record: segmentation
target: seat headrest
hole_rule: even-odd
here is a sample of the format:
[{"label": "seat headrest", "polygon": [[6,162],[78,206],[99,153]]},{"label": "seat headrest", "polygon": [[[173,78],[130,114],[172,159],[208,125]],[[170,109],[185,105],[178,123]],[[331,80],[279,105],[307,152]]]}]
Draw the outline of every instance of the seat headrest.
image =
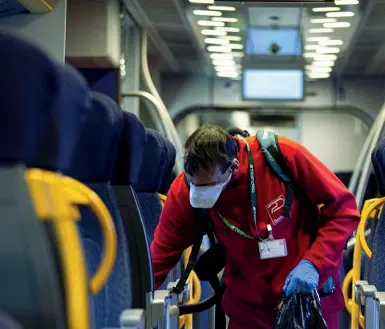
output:
[{"label": "seat headrest", "polygon": [[115,101],[105,95],[95,92],[91,92],[91,99],[92,102],[90,114],[87,118],[82,132],[77,142],[72,162],[64,173],[81,181],[86,182],[107,182],[112,178],[113,170],[115,164],[120,137],[123,129],[123,115]]},{"label": "seat headrest", "polygon": [[131,113],[127,112],[123,112],[124,124],[124,129],[121,137],[116,165],[112,183],[115,185],[129,186],[133,186],[137,183],[139,174],[141,168],[147,140],[147,136],[145,128],[143,124],[138,117]]},{"label": "seat headrest", "polygon": [[167,193],[172,181],[172,177],[173,169],[175,165],[176,157],[176,149],[174,145],[167,139],[165,139],[166,146],[168,155],[167,159],[168,159],[167,163],[166,163],[164,172],[163,177],[160,188],[159,193],[165,194]]},{"label": "seat headrest", "polygon": [[87,83],[81,74],[69,64],[64,66],[60,66],[59,70],[61,74],[62,82],[62,87],[58,109],[59,113],[58,120],[60,135],[59,146],[60,144],[57,169],[66,174],[72,173],[79,156],[77,148],[81,142],[82,134],[88,119],[92,112],[90,91]]},{"label": "seat headrest", "polygon": [[375,173],[376,179],[381,196],[385,196],[385,139],[382,139],[372,153],[372,162]]},{"label": "seat headrest", "polygon": [[30,167],[37,167],[47,169],[53,169],[56,164],[57,148],[58,144],[57,117],[56,109],[60,90],[60,79],[56,64],[36,45],[18,36],[11,32],[1,28],[0,33],[0,97],[1,101],[0,112],[0,162],[7,163],[23,163]]},{"label": "seat headrest", "polygon": [[139,175],[139,179],[137,183],[134,187],[135,191],[140,192],[159,192],[168,158],[168,154],[165,140],[159,133],[154,130],[150,129],[146,129],[147,133],[147,142],[146,146],[142,165],[140,171]]}]

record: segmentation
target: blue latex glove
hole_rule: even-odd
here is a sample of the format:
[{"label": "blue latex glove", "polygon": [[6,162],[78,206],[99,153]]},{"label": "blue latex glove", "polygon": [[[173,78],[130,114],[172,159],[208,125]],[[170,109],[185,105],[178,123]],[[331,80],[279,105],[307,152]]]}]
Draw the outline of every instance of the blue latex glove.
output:
[{"label": "blue latex glove", "polygon": [[317,270],[311,262],[306,260],[302,260],[293,271],[289,274],[287,278],[284,286],[283,291],[286,296],[290,296],[294,293],[309,293],[315,289],[316,289],[319,283],[319,274]]}]

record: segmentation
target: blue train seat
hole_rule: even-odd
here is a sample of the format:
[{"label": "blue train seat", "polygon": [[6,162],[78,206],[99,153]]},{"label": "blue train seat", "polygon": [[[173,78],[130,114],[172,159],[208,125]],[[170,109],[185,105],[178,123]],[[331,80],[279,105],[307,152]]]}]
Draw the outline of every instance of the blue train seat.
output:
[{"label": "blue train seat", "polygon": [[0,327],[10,329],[26,328],[39,329],[65,328],[66,320],[64,304],[64,295],[60,285],[61,277],[57,267],[53,241],[51,241],[45,224],[38,219],[32,202],[30,193],[25,180],[25,167],[49,169],[55,166],[57,153],[56,108],[60,91],[60,76],[54,62],[34,44],[21,38],[13,33],[0,28],[0,96],[1,100],[0,113],[0,212],[1,216],[0,227],[0,308],[20,323],[19,327],[3,313],[0,314]]},{"label": "blue train seat", "polygon": [[134,115],[130,113],[124,112],[124,129],[121,138],[114,176],[112,181],[117,198],[121,216],[126,234],[130,251],[131,263],[136,265],[132,267],[133,303],[133,308],[137,308],[146,309],[148,301],[146,297],[154,291],[154,280],[148,239],[145,228],[144,219],[140,210],[138,199],[133,187],[137,184],[143,161],[144,153],[147,142],[147,134],[142,122]]},{"label": "blue train seat", "polygon": [[7,313],[2,310],[0,310],[0,328],[3,329],[22,329],[22,327],[11,315]]},{"label": "blue train seat", "polygon": [[163,177],[159,191],[160,194],[166,195],[174,178],[173,173],[174,168],[176,160],[176,149],[175,147],[169,140],[165,139],[165,141],[167,149],[168,156],[168,160],[166,164]]},{"label": "blue train seat", "polygon": [[[61,121],[61,132],[67,135],[62,138],[61,152],[67,155],[60,157],[59,169],[66,175],[81,181],[95,191],[103,201],[112,215],[117,235],[117,256],[114,268],[104,288],[92,298],[93,319],[95,328],[99,329],[109,327],[120,327],[120,313],[132,307],[132,290],[130,264],[128,255],[129,251],[115,195],[109,182],[112,178],[120,138],[123,128],[123,116],[117,105],[113,100],[106,96],[95,92],[91,93],[91,106],[89,111],[87,106],[88,102],[87,87],[84,79],[77,74],[78,83],[83,84],[83,98],[81,95],[70,104],[62,108],[62,116],[68,119]],[[81,220],[78,225],[82,238],[89,274],[93,275],[102,257],[103,238],[97,221],[93,213],[87,208],[82,208],[81,213]]]},{"label": "blue train seat", "polygon": [[[385,248],[385,208],[383,208],[382,212],[375,228],[372,232],[371,244],[372,250],[371,268],[368,271],[368,282],[373,285],[375,285],[378,291],[385,291],[385,277],[383,273],[385,266],[384,260]],[[381,140],[372,154],[372,161],[375,172],[379,190],[382,196],[385,196],[385,140]]]}]

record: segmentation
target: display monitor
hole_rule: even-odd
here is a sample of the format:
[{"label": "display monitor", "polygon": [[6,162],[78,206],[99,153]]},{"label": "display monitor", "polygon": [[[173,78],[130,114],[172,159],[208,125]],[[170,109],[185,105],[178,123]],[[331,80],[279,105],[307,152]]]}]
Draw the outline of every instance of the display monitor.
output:
[{"label": "display monitor", "polygon": [[243,74],[243,100],[302,100],[304,97],[304,73],[302,69],[285,69],[244,69]]}]

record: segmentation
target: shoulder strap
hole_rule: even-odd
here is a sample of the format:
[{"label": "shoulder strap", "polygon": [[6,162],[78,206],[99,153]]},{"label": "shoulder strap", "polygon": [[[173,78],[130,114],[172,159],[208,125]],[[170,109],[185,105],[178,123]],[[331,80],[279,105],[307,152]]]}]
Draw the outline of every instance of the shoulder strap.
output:
[{"label": "shoulder strap", "polygon": [[290,213],[292,205],[293,196],[294,192],[298,192],[299,190],[296,184],[292,178],[292,175],[286,163],[285,159],[281,153],[279,147],[278,140],[278,136],[273,132],[265,130],[261,130],[256,133],[257,140],[258,142],[266,163],[275,175],[282,181],[286,184],[287,189],[287,193],[285,202],[284,207],[283,216],[290,217]]}]

